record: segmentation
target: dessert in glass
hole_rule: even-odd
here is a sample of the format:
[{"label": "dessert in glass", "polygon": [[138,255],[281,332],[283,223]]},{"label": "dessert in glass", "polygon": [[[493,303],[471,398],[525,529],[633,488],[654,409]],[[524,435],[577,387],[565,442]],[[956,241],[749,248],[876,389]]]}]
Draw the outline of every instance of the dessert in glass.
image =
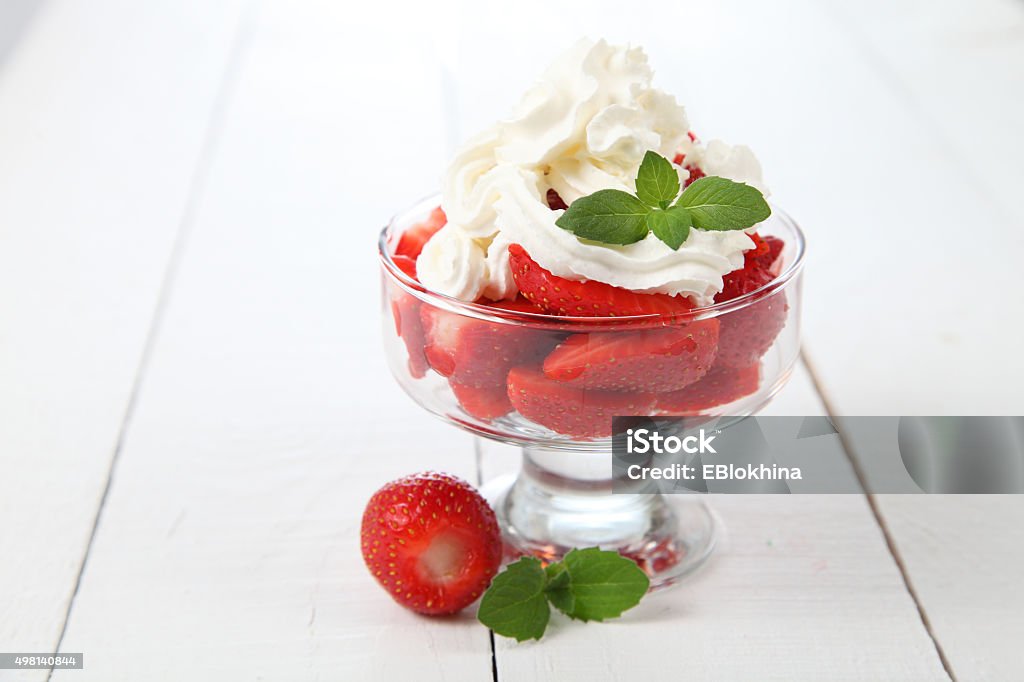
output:
[{"label": "dessert in glass", "polygon": [[[799,353],[800,283],[805,241],[799,227],[779,209],[742,213],[766,192],[758,162],[748,148],[698,140],[675,98],[651,87],[652,73],[642,50],[583,40],[552,64],[512,116],[471,139],[457,154],[444,179],[441,192],[398,214],[381,233],[385,346],[391,370],[404,390],[424,409],[476,435],[522,447],[524,464],[513,482],[489,491],[509,552],[555,560],[574,547],[601,546],[634,559],[659,588],[700,566],[715,544],[715,523],[707,507],[692,495],[612,494],[611,437],[613,416],[683,415],[706,418],[750,416],[766,404],[788,379]],[[706,207],[734,191],[735,205]]]}]

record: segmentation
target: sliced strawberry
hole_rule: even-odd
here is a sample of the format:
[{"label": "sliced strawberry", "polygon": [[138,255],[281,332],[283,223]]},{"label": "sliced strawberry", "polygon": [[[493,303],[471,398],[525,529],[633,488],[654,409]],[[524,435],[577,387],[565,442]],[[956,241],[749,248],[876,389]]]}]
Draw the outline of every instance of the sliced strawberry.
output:
[{"label": "sliced strawberry", "polygon": [[657,395],[657,410],[663,414],[684,416],[698,413],[716,406],[726,404],[755,392],[759,385],[759,364],[755,364],[741,368],[715,367],[699,381],[681,390]]},{"label": "sliced strawberry", "polygon": [[727,274],[723,279],[723,291],[714,298],[716,302],[727,301],[752,291],[772,281],[779,273],[781,266],[780,255],[785,243],[775,236],[760,237],[756,232],[749,235],[756,245],[744,254],[744,267]]},{"label": "sliced strawberry", "polygon": [[403,232],[395,249],[395,254],[409,257],[415,260],[420,254],[424,245],[447,221],[445,212],[438,206],[433,210],[428,218],[423,222],[412,226]]},{"label": "sliced strawberry", "polygon": [[493,323],[424,305],[421,312],[426,340],[424,352],[431,367],[444,376],[457,383],[478,388],[504,386],[508,370],[515,365],[537,363],[564,337],[556,333],[514,324]]},{"label": "sliced strawberry", "polygon": [[364,560],[371,573],[396,602],[419,613],[434,615],[455,613],[475,601],[487,587],[499,568],[502,556],[501,536],[494,512],[476,490],[464,481],[446,474],[425,473],[399,479],[384,486],[372,496],[364,511],[361,527],[361,549]]},{"label": "sliced strawberry", "polygon": [[470,415],[485,420],[489,420],[505,415],[513,409],[507,394],[506,384],[480,387],[472,386],[450,381],[450,386],[461,407]]},{"label": "sliced strawberry", "polygon": [[484,305],[502,310],[514,312],[523,312],[536,314],[544,312],[540,309],[519,293],[515,299],[498,301],[491,301],[487,299],[481,299],[477,301],[478,304]]},{"label": "sliced strawberry", "polygon": [[424,376],[429,366],[425,352],[426,338],[423,327],[420,310],[421,302],[413,296],[402,291],[396,291],[391,302],[391,307],[395,324],[396,332],[403,341],[407,349],[409,374],[414,378],[418,379]]},{"label": "sliced strawberry", "polygon": [[698,179],[705,177],[705,172],[699,167],[695,165],[685,165],[684,168],[689,172],[689,176],[684,185],[684,189]]},{"label": "sliced strawberry", "polygon": [[516,410],[524,417],[555,432],[576,438],[595,438],[611,436],[612,430],[612,417],[617,415],[649,414],[655,401],[652,394],[597,391],[583,389],[561,382],[549,379],[539,370],[528,367],[515,367],[508,374],[508,396]]},{"label": "sliced strawberry", "polygon": [[780,275],[782,263],[780,256],[785,243],[776,236],[768,236],[763,238],[762,242],[765,246],[766,250],[757,256],[758,264],[773,275],[773,277]]},{"label": "sliced strawberry", "polygon": [[513,279],[524,297],[549,314],[583,317],[602,317],[656,314],[684,314],[693,307],[686,297],[661,294],[643,294],[595,281],[579,281],[565,279],[554,275],[536,263],[520,245],[512,244],[509,248]]},{"label": "sliced strawberry", "polygon": [[549,189],[546,194],[546,202],[550,209],[555,210],[564,210],[568,208],[567,205],[557,192],[553,189]]},{"label": "sliced strawberry", "polygon": [[417,279],[416,262],[414,258],[412,257],[400,254],[396,254],[391,257],[396,266],[412,279]]},{"label": "sliced strawberry", "polygon": [[[778,291],[744,308],[724,314],[719,318],[721,322],[719,348],[716,365],[738,368],[745,367],[755,362],[766,353],[786,323],[788,307],[784,293]],[[715,302],[728,301],[751,292],[771,282],[776,277],[780,263],[779,256],[784,243],[776,237],[760,238],[756,233],[750,236],[755,240],[755,247],[745,253],[745,266],[723,277],[723,291],[715,296]]]},{"label": "sliced strawberry", "polygon": [[687,325],[639,331],[598,332],[573,335],[557,347],[544,361],[543,368],[546,377],[581,388],[620,391],[675,391],[700,379],[710,368],[717,349],[719,322],[714,319],[697,321]]}]

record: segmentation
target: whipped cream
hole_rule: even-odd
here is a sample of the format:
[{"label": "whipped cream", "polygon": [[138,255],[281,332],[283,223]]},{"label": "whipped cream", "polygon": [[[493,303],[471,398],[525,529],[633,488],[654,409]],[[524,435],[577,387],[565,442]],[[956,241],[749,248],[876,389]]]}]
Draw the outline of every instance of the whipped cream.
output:
[{"label": "whipped cream", "polygon": [[[554,189],[566,204],[604,188],[634,192],[634,178],[647,149],[671,159],[678,153],[685,154],[685,164],[765,190],[759,163],[748,148],[712,141],[705,147],[689,139],[686,112],[671,96],[651,87],[653,73],[642,50],[582,40],[550,66],[542,78],[523,98],[511,119],[500,122],[474,137],[457,153],[442,183],[442,204],[449,222],[427,242],[416,266],[421,282],[432,290],[464,300],[513,298],[517,292],[508,263],[508,244],[519,242],[537,263],[557,276],[578,280],[595,280],[636,291],[690,296],[698,305],[709,304],[722,287],[722,276],[743,266],[743,253],[754,245],[745,232],[692,230],[686,242],[675,251],[652,235],[636,243],[625,246],[585,243],[555,224],[563,211],[548,208],[547,190]],[[690,175],[680,168],[681,181]]]}]

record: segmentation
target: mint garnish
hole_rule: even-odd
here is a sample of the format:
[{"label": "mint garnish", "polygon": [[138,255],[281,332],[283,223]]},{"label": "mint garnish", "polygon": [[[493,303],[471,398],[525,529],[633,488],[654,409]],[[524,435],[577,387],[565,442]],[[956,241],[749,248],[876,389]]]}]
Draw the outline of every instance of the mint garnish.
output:
[{"label": "mint garnish", "polygon": [[636,563],[614,552],[605,551],[595,548],[573,550],[566,555],[563,561],[570,577],[571,589],[575,598],[574,608],[567,615],[583,621],[600,620],[617,617],[638,603],[649,587],[649,579]]},{"label": "mint garnish", "polygon": [[504,571],[495,577],[482,599],[477,615],[481,622],[499,634],[521,641],[540,638],[545,631],[550,615],[550,610],[544,592],[547,581],[545,570],[538,559],[531,557],[522,557],[519,561],[508,565]]},{"label": "mint garnish", "polygon": [[692,218],[692,226],[705,230],[735,230],[744,229],[764,220],[770,215],[770,209],[759,190],[747,185],[715,176],[708,176],[697,180],[686,188],[676,205],[686,208]]},{"label": "mint garnish", "polygon": [[544,568],[538,558],[522,557],[495,577],[482,599],[478,612],[478,619],[495,633],[521,641],[541,638],[551,617],[549,603],[574,619],[586,621],[614,618],[638,603],[649,587],[649,579],[635,562],[616,553],[593,548],[571,550],[561,562],[555,562]]},{"label": "mint garnish", "polygon": [[571,585],[571,578],[565,565],[561,563],[552,563],[546,569],[548,582],[545,588],[545,592],[549,602],[561,611],[567,614],[571,613],[575,607],[575,597]]},{"label": "mint garnish", "polygon": [[708,176],[696,180],[679,194],[680,185],[676,169],[667,159],[652,151],[647,151],[640,166],[636,180],[636,196],[619,190],[602,190],[574,201],[556,222],[558,226],[574,233],[577,237],[605,243],[626,245],[640,241],[650,232],[672,248],[677,250],[686,240],[692,228],[721,231],[745,229],[768,218],[771,211],[761,192],[753,187],[716,176]]},{"label": "mint garnish", "polygon": [[645,237],[649,230],[646,219],[652,209],[636,197],[623,191],[608,189],[598,191],[590,195],[577,199],[556,222],[556,224],[575,233],[578,237],[606,243],[619,244],[629,244],[639,241]]},{"label": "mint garnish", "polygon": [[678,205],[665,210],[653,211],[647,215],[646,223],[650,230],[662,241],[673,249],[678,249],[686,240],[690,231],[692,218],[688,210]]},{"label": "mint garnish", "polygon": [[650,206],[664,209],[669,207],[680,191],[679,177],[673,165],[667,159],[652,151],[648,151],[645,155],[639,168],[635,183],[636,187],[637,197],[646,204]]}]

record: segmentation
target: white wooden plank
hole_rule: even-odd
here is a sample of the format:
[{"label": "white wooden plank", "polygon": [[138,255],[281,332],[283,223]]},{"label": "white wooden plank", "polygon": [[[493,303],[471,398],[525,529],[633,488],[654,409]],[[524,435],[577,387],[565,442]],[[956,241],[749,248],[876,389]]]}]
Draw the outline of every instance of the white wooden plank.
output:
[{"label": "white wooden plank", "polygon": [[1024,567],[1024,498],[1018,495],[905,495],[883,495],[876,498],[888,529],[937,640],[941,645],[957,680],[994,682],[1021,678],[1020,633],[1024,631],[1024,599],[1019,586]]},{"label": "white wooden plank", "polygon": [[[496,642],[499,679],[615,680],[627,673],[638,678],[657,678],[669,670],[680,670],[693,679],[828,680],[946,680],[937,655],[863,495],[723,496],[707,498],[724,527],[723,541],[707,567],[677,587],[651,595],[619,621],[581,626],[556,614],[549,632],[540,643],[519,644],[499,637]],[[790,383],[761,414],[770,415],[819,415],[825,412],[805,369],[798,366]],[[512,470],[518,454],[513,448],[488,444],[484,448],[484,469],[489,477]]]},{"label": "white wooden plank", "polygon": [[713,506],[729,533],[707,568],[671,591],[651,596],[619,620],[580,626],[555,615],[550,633],[539,644],[498,643],[499,679],[617,680],[628,674],[638,679],[663,677],[671,670],[692,679],[748,680],[947,680],[923,628],[916,633],[903,626],[914,608],[877,528],[864,520],[871,515],[862,496],[737,496],[714,497]]},{"label": "white wooden plank", "polygon": [[432,188],[444,142],[436,61],[414,24],[395,29],[384,51],[370,26],[388,19],[387,7],[354,15],[337,2],[263,4],[195,225],[69,625],[64,648],[89,652],[88,676],[70,671],[54,679],[128,680],[319,679],[490,679],[491,656],[488,632],[469,615],[436,621],[416,616],[393,604],[362,565],[358,537],[362,507],[376,488],[395,477],[430,467],[476,477],[469,436],[430,417],[403,395],[387,371],[380,343],[379,277],[373,237],[390,213]]},{"label": "white wooden plank", "polygon": [[[1021,333],[1024,290],[1017,281],[1015,256],[1024,244],[1020,228],[1024,215],[1017,198],[1024,171],[1018,161],[1024,149],[1018,125],[1024,114],[1024,45],[1016,37],[1024,26],[1024,4],[984,0],[970,3],[901,1],[828,4],[834,20],[843,27],[919,132],[906,136],[904,148],[886,143],[886,165],[897,163],[927,178],[932,186],[917,194],[919,204],[940,205],[954,214],[946,219],[918,219],[918,210],[887,213],[885,232],[965,235],[918,246],[919,259],[935,264],[925,269],[915,263],[885,278],[855,280],[865,301],[886,301],[886,289],[913,292],[896,303],[877,306],[874,317],[903,341],[848,335],[849,327],[838,322],[814,328],[815,340],[824,342],[815,358],[836,409],[845,414],[1022,414],[1024,398],[1018,388],[1024,379],[1024,367],[1012,346]],[[1024,676],[1016,634],[1022,631],[1023,594],[1014,587],[1024,569],[1024,551],[1019,540],[1024,508],[1016,496],[876,496],[876,502],[932,630],[958,680],[1006,680]],[[917,150],[927,142],[936,150],[926,165]],[[941,283],[936,286],[911,285],[910,278]],[[958,283],[976,282],[960,292]]]},{"label": "white wooden plank", "polygon": [[[56,646],[105,482],[186,198],[238,16],[238,3],[156,2],[137,4],[101,1],[92,3],[48,2],[0,71],[0,418],[0,535],[5,551],[0,567],[0,648],[9,651],[51,651]],[[17,679],[41,679],[47,671],[32,671]],[[111,24],[113,12],[123,23]]]}]

